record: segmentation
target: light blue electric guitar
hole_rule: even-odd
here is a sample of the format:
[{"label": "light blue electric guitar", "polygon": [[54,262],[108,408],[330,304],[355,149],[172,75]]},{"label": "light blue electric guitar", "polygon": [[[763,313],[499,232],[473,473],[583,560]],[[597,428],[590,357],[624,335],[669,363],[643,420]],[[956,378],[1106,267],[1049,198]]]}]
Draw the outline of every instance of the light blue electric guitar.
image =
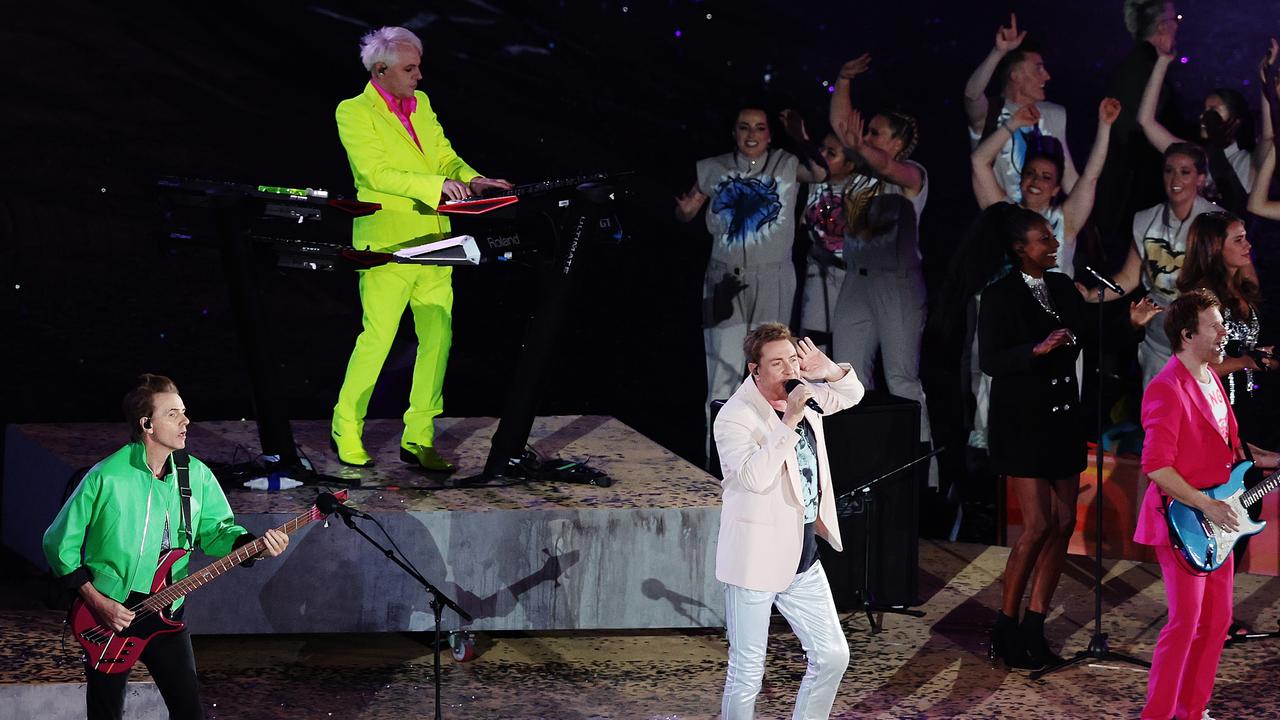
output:
[{"label": "light blue electric guitar", "polygon": [[1172,544],[1179,549],[1192,568],[1201,572],[1210,572],[1222,566],[1231,554],[1236,543],[1240,538],[1257,534],[1265,528],[1266,521],[1253,522],[1246,509],[1280,486],[1280,471],[1274,473],[1252,489],[1245,491],[1244,480],[1245,474],[1254,464],[1249,461],[1242,461],[1233,468],[1227,483],[1200,492],[1214,499],[1227,503],[1235,513],[1239,529],[1233,532],[1208,521],[1201,512],[1170,498],[1167,507],[1167,517]]}]

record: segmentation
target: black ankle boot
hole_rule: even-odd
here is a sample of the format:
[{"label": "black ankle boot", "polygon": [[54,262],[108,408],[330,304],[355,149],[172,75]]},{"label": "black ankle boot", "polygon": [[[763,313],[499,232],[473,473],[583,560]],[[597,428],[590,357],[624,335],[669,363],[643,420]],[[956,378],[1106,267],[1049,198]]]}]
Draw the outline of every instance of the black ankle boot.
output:
[{"label": "black ankle boot", "polygon": [[1043,665],[1034,663],[1023,645],[1017,625],[1013,619],[1000,612],[991,631],[989,651],[988,655],[992,662],[998,659],[1011,669],[1037,669]]},{"label": "black ankle boot", "polygon": [[1063,658],[1055,653],[1050,649],[1044,636],[1045,614],[1028,610],[1024,614],[1023,619],[1019,628],[1019,633],[1022,644],[1031,660],[1040,666],[1055,665],[1063,662]]}]

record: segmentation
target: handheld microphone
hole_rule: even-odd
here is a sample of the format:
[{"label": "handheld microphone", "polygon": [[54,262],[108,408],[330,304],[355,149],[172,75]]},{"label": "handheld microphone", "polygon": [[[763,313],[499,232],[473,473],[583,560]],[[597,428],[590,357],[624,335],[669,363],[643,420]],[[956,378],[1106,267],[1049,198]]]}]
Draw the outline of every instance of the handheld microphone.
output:
[{"label": "handheld microphone", "polygon": [[326,492],[318,494],[315,504],[322,514],[328,515],[335,513],[346,518],[358,517],[367,519],[368,515],[344,504],[335,496],[331,493]]},{"label": "handheld microphone", "polygon": [[1257,349],[1248,349],[1240,339],[1232,339],[1227,341],[1225,348],[1225,354],[1230,357],[1235,358],[1239,358],[1248,355],[1260,366],[1264,365],[1263,360],[1268,359],[1275,359],[1274,355],[1265,351]]},{"label": "handheld microphone", "polygon": [[[814,398],[808,398],[806,401],[806,406],[810,409],[821,415],[825,413]],[[784,384],[784,389],[789,393],[802,384],[800,380],[796,379],[789,379]]]}]

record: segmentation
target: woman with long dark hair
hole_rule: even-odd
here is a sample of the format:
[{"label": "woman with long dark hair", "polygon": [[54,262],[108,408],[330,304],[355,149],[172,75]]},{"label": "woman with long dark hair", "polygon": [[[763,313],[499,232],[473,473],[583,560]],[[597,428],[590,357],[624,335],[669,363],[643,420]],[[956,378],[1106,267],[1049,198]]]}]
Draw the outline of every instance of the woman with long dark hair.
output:
[{"label": "woman with long dark hair", "polygon": [[[983,212],[994,217],[1013,270],[984,290],[978,325],[980,366],[991,378],[989,448],[993,470],[1005,476],[1023,514],[1024,530],[1011,549],[1005,569],[1001,610],[991,634],[991,656],[1000,658],[1010,667],[1041,667],[1059,660],[1045,641],[1043,625],[1064,564],[1068,542],[1073,532],[1080,474],[1086,466],[1087,457],[1075,365],[1085,321],[1083,299],[1067,276],[1049,271],[1055,267],[1060,244],[1045,218],[1032,210],[999,202]],[[1133,327],[1143,327],[1160,309],[1146,299],[1130,306],[1129,320]],[[1017,621],[1024,591],[1034,575],[1026,613]]]},{"label": "woman with long dark hair", "polygon": [[[1222,304],[1223,321],[1228,333],[1228,341],[1235,341],[1245,354],[1238,357],[1227,357],[1223,362],[1211,365],[1223,380],[1228,392],[1228,401],[1234,406],[1253,396],[1255,371],[1266,370],[1248,352],[1256,349],[1261,327],[1258,308],[1261,302],[1260,287],[1251,274],[1251,248],[1243,220],[1226,211],[1213,211],[1196,216],[1189,231],[1186,256],[1177,283],[1178,290],[1184,293],[1197,288],[1212,290]],[[1241,427],[1241,435],[1247,437],[1245,420],[1238,406],[1236,411]]]}]

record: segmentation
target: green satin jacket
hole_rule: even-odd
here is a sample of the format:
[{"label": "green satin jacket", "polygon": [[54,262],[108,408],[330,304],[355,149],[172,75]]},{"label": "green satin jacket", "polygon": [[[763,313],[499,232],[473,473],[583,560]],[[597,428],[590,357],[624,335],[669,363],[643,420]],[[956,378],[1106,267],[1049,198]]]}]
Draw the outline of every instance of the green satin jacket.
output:
[{"label": "green satin jacket", "polygon": [[[182,514],[174,460],[169,458],[169,471],[163,480],[157,479],[147,466],[144,445],[136,442],[126,445],[91,468],[43,536],[43,550],[54,574],[73,590],[89,580],[101,593],[123,603],[130,591],[149,593],[158,564],[166,515],[170,524],[170,547],[190,549],[182,525]],[[190,469],[192,535],[196,545],[208,556],[222,557],[254,537],[236,523],[223,491],[208,466],[191,456]],[[189,556],[181,558],[172,568],[172,578],[175,582],[187,576]]]}]

